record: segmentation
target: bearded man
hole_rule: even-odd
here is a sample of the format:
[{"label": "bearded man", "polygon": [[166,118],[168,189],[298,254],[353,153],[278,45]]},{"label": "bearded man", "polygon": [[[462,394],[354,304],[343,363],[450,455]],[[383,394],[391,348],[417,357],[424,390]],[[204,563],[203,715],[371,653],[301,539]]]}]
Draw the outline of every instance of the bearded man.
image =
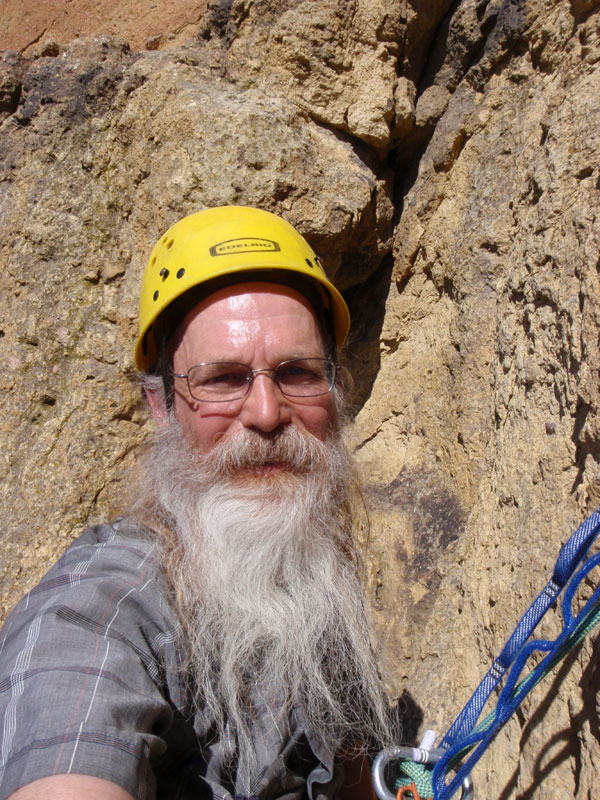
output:
[{"label": "bearded man", "polygon": [[389,744],[389,712],[369,639],[353,541],[351,489],[353,469],[341,438],[342,390],[336,354],[350,327],[347,307],[307,243],[288,223],[269,213],[242,206],[204,210],[179,221],[160,239],[149,260],[141,292],[140,331],[134,356],[158,432],[129,514],[113,523],[89,529],[8,618],[0,644],[1,796],[13,800],[108,800],[272,798],[327,800],[370,786],[363,752],[369,743]]}]

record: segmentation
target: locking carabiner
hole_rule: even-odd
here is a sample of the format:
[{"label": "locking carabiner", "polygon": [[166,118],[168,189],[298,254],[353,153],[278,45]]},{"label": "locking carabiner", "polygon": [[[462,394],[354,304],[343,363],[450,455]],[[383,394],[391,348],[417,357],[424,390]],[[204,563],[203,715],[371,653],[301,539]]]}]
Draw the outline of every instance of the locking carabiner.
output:
[{"label": "locking carabiner", "polygon": [[[441,748],[426,749],[422,747],[415,748],[411,747],[393,747],[382,750],[375,758],[372,767],[372,779],[374,788],[379,800],[396,800],[396,796],[389,788],[386,781],[385,772],[386,768],[390,762],[395,760],[408,761],[419,764],[435,764],[446,751]],[[461,800],[475,800],[473,781],[470,776],[463,778]]]}]

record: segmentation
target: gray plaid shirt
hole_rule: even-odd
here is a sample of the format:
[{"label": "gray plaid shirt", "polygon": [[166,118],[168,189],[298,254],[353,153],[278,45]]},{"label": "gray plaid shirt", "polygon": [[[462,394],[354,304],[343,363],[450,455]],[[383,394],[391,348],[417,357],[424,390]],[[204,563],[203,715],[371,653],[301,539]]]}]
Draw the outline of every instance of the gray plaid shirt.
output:
[{"label": "gray plaid shirt", "polygon": [[278,701],[271,691],[257,692],[265,712],[256,722],[255,740],[260,766],[251,787],[239,787],[228,769],[226,746],[216,738],[211,720],[192,707],[178,663],[174,617],[165,596],[164,580],[151,538],[122,519],[111,525],[96,526],[86,531],[10,615],[0,635],[0,798],[5,798],[25,784],[54,774],[85,774],[111,780],[140,800],[226,800],[236,795],[297,800],[307,795],[312,800],[328,800],[338,792],[342,770],[320,738],[306,727],[298,713],[285,720],[273,718]]}]

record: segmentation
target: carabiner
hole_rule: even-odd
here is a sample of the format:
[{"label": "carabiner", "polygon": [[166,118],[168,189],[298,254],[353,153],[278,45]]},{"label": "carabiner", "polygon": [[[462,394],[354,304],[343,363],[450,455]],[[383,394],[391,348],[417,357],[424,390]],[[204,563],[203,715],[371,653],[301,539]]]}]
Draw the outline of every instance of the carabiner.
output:
[{"label": "carabiner", "polygon": [[[390,791],[385,778],[385,770],[390,761],[397,760],[411,761],[415,763],[430,764],[436,763],[446,751],[440,748],[429,749],[406,747],[393,747],[382,750],[375,758],[372,767],[372,780],[375,791],[379,800],[396,800],[396,795]],[[461,800],[475,800],[473,781],[470,776],[463,778]]]}]

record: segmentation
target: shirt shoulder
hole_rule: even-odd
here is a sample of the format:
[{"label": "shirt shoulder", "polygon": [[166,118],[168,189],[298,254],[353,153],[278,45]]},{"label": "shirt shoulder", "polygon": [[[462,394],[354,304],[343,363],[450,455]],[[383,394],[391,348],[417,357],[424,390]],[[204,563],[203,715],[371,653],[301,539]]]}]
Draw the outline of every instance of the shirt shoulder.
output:
[{"label": "shirt shoulder", "polygon": [[167,584],[162,570],[157,546],[151,535],[122,518],[113,523],[93,526],[72,543],[58,561],[32,590],[24,597],[11,614],[4,629],[4,637],[10,638],[22,618],[29,619],[37,613],[51,612],[64,618],[70,608],[75,615],[88,614],[100,631],[113,620],[112,613],[118,612],[120,627],[132,615],[140,622],[159,628],[174,628],[174,617],[170,605]]}]

